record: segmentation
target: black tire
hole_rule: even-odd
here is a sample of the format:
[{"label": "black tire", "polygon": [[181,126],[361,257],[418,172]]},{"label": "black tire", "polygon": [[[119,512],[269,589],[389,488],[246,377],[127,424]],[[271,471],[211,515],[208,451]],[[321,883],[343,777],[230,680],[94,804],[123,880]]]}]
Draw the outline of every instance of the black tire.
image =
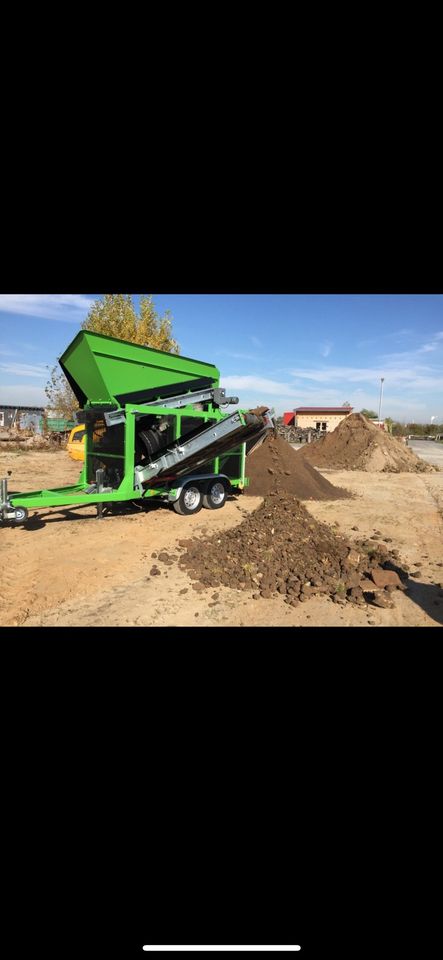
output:
[{"label": "black tire", "polygon": [[228,493],[228,488],[226,483],[221,479],[217,478],[210,481],[206,488],[203,498],[203,507],[213,510],[220,509],[225,505]]},{"label": "black tire", "polygon": [[28,510],[23,507],[15,508],[15,517],[10,521],[14,524],[19,525],[25,523],[28,518]]},{"label": "black tire", "polygon": [[201,488],[196,484],[192,484],[190,483],[182,488],[181,492],[177,500],[173,502],[173,508],[178,514],[188,516],[198,513],[202,509],[203,503],[203,498]]}]

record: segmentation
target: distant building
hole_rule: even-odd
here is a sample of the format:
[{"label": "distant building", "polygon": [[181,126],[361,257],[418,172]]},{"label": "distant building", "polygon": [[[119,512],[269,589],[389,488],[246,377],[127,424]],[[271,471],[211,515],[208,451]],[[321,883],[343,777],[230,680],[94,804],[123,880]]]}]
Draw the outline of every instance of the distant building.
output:
[{"label": "distant building", "polygon": [[336,428],[343,419],[353,412],[353,408],[349,406],[335,407],[298,407],[293,411],[283,414],[283,420],[286,425],[292,425],[304,428],[309,428],[326,432],[330,432]]},{"label": "distant building", "polygon": [[0,404],[0,428],[20,427],[22,429],[32,427],[37,432],[41,432],[40,422],[44,412],[44,408],[12,405],[8,405]]},{"label": "distant building", "polygon": [[376,418],[370,418],[370,422],[381,429],[386,431],[386,427],[385,422],[384,420],[380,420]]}]

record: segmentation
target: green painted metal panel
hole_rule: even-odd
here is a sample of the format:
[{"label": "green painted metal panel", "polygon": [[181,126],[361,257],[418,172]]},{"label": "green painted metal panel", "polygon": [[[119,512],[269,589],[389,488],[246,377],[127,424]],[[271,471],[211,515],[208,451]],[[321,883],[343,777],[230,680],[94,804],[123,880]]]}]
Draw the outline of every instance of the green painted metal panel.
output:
[{"label": "green painted metal panel", "polygon": [[[46,418],[46,428],[50,433],[51,431],[56,432],[65,431],[73,429],[77,425],[76,421],[73,421],[61,418]],[[43,417],[40,421],[41,428],[43,428]]]},{"label": "green painted metal panel", "polygon": [[[219,386],[219,371],[214,365],[81,330],[64,353],[60,362],[82,406],[93,404],[116,404],[120,396],[197,380],[211,381],[214,386]],[[85,461],[77,484],[63,488],[40,490],[11,496],[12,505],[37,509],[46,507],[91,505],[99,502],[108,503],[142,498],[134,483],[136,412],[160,414],[159,409],[151,406],[146,401],[131,402],[128,397],[124,402],[126,414],[124,430],[124,443],[121,454],[91,449],[87,434],[85,440]],[[109,493],[87,494],[88,461],[96,452],[98,460],[122,460],[124,464],[122,482]],[[176,408],[161,407],[161,415],[174,417],[176,422],[175,437],[180,436],[182,417],[201,418],[204,423],[224,419],[225,413],[209,404],[206,411],[196,410],[192,407]],[[231,478],[231,485],[240,488],[250,483],[245,475],[245,444],[231,452],[239,457],[238,476]],[[160,477],[159,486],[146,492],[143,496],[166,495],[169,486],[162,486]],[[211,461],[214,471],[223,470],[225,454]],[[243,424],[245,411],[239,410],[240,419]]]},{"label": "green painted metal panel", "polygon": [[220,371],[212,364],[123,341],[82,330],[74,339],[60,359],[60,363],[70,382],[82,406],[88,402],[93,404],[106,403],[115,403],[118,395],[155,388],[202,378],[209,379],[218,387]]}]

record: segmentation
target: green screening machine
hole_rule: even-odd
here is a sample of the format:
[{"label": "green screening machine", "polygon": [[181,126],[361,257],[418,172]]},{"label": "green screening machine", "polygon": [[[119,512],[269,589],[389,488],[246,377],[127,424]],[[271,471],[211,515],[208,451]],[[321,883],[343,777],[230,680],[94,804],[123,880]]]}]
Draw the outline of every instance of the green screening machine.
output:
[{"label": "green screening machine", "polygon": [[238,403],[238,397],[228,397],[219,385],[219,370],[211,364],[81,330],[60,358],[60,364],[80,404],[76,422],[86,425],[84,464],[78,483],[72,486],[20,494],[8,494],[7,479],[0,480],[0,517],[4,522],[25,523],[30,509],[96,504],[98,517],[123,501],[146,501],[151,498],[166,500],[180,514],[194,514],[202,507],[217,509],[223,506],[230,491],[243,489],[249,483],[245,473],[246,457],[275,426],[268,410],[262,414],[240,410],[229,413],[227,408]]}]

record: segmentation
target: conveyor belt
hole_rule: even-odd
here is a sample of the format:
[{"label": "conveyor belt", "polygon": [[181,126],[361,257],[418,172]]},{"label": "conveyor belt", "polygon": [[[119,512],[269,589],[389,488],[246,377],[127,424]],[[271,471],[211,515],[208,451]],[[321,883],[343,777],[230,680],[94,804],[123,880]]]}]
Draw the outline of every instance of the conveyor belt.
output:
[{"label": "conveyor belt", "polygon": [[264,430],[273,428],[272,420],[267,425],[267,418],[236,412],[230,416],[215,422],[190,439],[179,440],[157,459],[145,466],[141,465],[135,468],[135,486],[140,489],[148,484],[151,480],[167,476],[169,480],[177,478],[196,469],[220,455],[233,449],[238,445],[262,434]]}]

